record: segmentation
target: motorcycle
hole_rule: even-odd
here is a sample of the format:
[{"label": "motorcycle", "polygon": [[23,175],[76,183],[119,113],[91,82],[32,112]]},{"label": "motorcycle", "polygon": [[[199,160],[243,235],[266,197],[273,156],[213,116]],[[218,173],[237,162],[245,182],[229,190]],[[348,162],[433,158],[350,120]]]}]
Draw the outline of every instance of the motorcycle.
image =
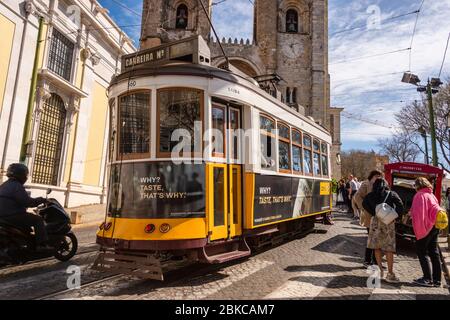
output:
[{"label": "motorcycle", "polygon": [[[0,266],[11,265],[19,265],[27,262],[46,258],[53,257],[63,262],[70,260],[76,254],[78,247],[78,241],[75,235],[71,230],[71,224],[70,217],[61,205],[56,199],[47,198],[46,203],[39,206],[35,209],[35,213],[39,215],[44,219],[45,225],[48,235],[48,242],[49,250],[41,251],[36,249],[36,244],[34,235],[31,228],[27,230],[19,228],[10,224],[5,221],[0,220]],[[50,188],[47,192],[47,196],[52,192]]]}]

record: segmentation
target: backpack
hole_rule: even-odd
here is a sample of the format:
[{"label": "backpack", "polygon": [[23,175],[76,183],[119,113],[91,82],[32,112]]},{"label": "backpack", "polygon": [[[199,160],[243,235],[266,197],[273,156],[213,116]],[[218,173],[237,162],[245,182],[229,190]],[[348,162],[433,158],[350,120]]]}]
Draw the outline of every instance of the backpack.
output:
[{"label": "backpack", "polygon": [[440,230],[443,230],[447,228],[448,224],[448,218],[447,213],[443,210],[439,210],[437,214],[435,225],[436,228]]}]

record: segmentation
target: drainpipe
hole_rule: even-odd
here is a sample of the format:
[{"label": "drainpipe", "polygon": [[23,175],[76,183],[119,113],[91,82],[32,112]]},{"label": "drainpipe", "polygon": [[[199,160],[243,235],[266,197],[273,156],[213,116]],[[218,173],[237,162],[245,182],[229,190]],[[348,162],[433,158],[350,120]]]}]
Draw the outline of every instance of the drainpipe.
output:
[{"label": "drainpipe", "polygon": [[21,43],[18,62],[18,67],[17,67],[12,99],[10,112],[8,120],[7,129],[3,151],[1,165],[0,180],[3,180],[3,171],[7,169],[5,167],[6,165],[6,159],[9,143],[11,128],[14,113],[14,109],[16,100],[19,81],[20,75],[22,68],[22,64],[24,48],[27,34],[28,25],[29,23],[28,18],[26,19],[23,18],[24,24]]},{"label": "drainpipe", "polygon": [[23,134],[20,156],[20,162],[25,163],[27,156],[27,151],[31,138],[31,131],[33,107],[34,105],[36,94],[38,73],[39,63],[39,58],[41,50],[41,43],[45,40],[42,40],[42,36],[44,24],[44,18],[40,16],[39,21],[39,27],[36,47],[34,63],[32,74],[32,78],[31,83],[29,95],[27,111],[25,119],[25,124]]}]

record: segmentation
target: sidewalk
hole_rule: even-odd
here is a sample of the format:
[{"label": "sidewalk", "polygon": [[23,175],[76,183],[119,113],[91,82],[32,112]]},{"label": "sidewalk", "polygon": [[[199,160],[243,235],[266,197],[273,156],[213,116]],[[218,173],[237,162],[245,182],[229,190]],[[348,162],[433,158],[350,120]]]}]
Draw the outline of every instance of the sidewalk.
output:
[{"label": "sidewalk", "polygon": [[[103,220],[104,222],[106,206],[105,204],[97,204],[95,205],[88,205],[65,209],[71,218],[73,224],[73,228],[77,229],[79,228],[88,227],[96,225],[100,225]],[[74,217],[77,216],[77,218]]]}]

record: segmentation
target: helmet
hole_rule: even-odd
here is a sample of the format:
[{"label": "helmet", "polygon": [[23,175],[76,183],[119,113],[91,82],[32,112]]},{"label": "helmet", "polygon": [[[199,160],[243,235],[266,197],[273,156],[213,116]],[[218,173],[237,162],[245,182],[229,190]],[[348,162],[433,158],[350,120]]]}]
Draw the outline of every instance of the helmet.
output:
[{"label": "helmet", "polygon": [[29,172],[28,168],[26,165],[19,163],[14,163],[9,166],[7,170],[7,177],[15,179],[19,181],[23,184],[27,181]]}]

